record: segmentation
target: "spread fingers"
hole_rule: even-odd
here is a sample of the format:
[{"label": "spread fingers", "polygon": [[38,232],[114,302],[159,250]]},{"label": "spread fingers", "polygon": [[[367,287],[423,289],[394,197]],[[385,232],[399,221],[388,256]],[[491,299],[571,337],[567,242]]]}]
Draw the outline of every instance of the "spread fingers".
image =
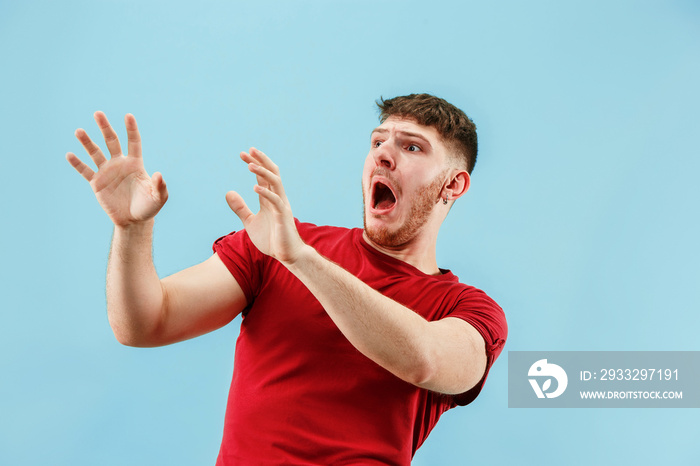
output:
[{"label": "spread fingers", "polygon": [[116,133],[109,123],[106,116],[103,112],[99,111],[94,113],[94,117],[102,133],[109,152],[112,157],[121,155],[121,147]]},{"label": "spread fingers", "polygon": [[77,157],[75,154],[69,152],[66,154],[66,158],[71,165],[89,182],[91,181],[94,175],[94,171]]},{"label": "spread fingers", "polygon": [[257,176],[258,180],[258,184],[265,187],[269,187],[270,190],[281,196],[284,196],[284,190],[280,176],[272,172],[266,168],[255,163],[250,162],[248,165],[249,170]]},{"label": "spread fingers", "polygon": [[90,157],[97,166],[99,168],[106,160],[105,156],[101,150],[90,138],[84,130],[80,128],[76,130],[75,135]]},{"label": "spread fingers", "polygon": [[266,168],[276,175],[279,175],[279,168],[266,154],[259,150],[251,146],[249,153],[252,158],[256,161],[256,163]]}]

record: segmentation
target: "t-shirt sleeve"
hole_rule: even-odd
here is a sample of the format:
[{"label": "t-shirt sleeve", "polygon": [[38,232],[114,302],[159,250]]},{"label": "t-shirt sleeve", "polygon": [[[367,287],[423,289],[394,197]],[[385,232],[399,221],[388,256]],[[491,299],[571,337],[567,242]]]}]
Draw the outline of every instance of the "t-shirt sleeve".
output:
[{"label": "t-shirt sleeve", "polygon": [[252,242],[244,229],[239,231],[231,233],[216,240],[213,245],[213,250],[219,257],[231,273],[238,283],[245,295],[249,307],[258,294],[262,284],[263,271],[265,264],[266,256],[259,251]]},{"label": "t-shirt sleeve", "polygon": [[481,290],[473,288],[463,293],[456,308],[447,316],[461,318],[470,324],[481,334],[484,339],[487,359],[485,371],[480,381],[468,391],[452,397],[457,405],[466,405],[472,402],[479,394],[485,382],[491,367],[501,352],[506,340],[508,330],[504,312],[498,304]]}]

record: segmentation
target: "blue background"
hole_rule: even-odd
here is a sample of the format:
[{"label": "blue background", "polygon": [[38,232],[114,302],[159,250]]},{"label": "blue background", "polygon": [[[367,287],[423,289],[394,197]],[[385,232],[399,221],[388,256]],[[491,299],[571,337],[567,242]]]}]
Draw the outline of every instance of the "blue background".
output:
[{"label": "blue background", "polygon": [[237,189],[255,206],[254,181],[236,155],[254,144],[280,164],[295,215],[304,221],[345,226],[361,225],[360,175],[372,128],[378,125],[374,99],[415,92],[432,92],[463,108],[479,126],[480,152],[469,195],[457,202],[440,233],[438,263],[493,296],[507,312],[510,338],[480,397],[470,407],[448,411],[416,456],[413,464],[698,464],[698,411],[691,409],[508,409],[507,404],[507,350],[700,350],[699,184],[700,164],[700,3],[692,1],[469,2],[455,1],[315,1],[273,2],[75,2],[0,2],[0,113],[2,237],[0,352],[0,464],[38,465],[213,464],[219,446],[239,320],[212,334],[170,347],[143,350],[119,346],[107,325],[104,295],[105,268],[112,227],[86,183],[63,158],[69,150],[87,159],[72,132],[79,126],[99,140],[92,112],[103,109],[125,139],[123,115],[134,112],[143,134],[146,170],[163,172],[171,197],[156,221],[154,258],[161,277],[208,258],[213,240],[241,226],[224,201],[225,191]]}]

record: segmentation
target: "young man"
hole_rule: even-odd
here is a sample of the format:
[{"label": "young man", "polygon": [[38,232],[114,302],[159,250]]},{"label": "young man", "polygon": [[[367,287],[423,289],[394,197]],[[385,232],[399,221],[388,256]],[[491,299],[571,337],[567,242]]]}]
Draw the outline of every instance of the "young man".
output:
[{"label": "young man", "polygon": [[445,410],[472,402],[480,391],[489,370],[505,343],[507,328],[502,309],[482,291],[462,283],[450,272],[437,267],[435,251],[438,231],[452,204],[467,192],[477,150],[475,126],[461,110],[436,97],[420,93],[379,102],[381,125],[374,129],[363,173],[364,229],[320,227],[295,221],[277,166],[257,148],[240,155],[256,178],[261,211],[254,215],[237,192],[228,192],[225,199],[246,228],[216,240],[209,260],[160,280],[151,259],[153,218],[167,200],[167,189],[159,172],[149,176],[143,168],[140,139],[134,117],[127,114],[128,156],[124,156],[115,133],[102,112],[94,114],[111,156],[109,161],[81,128],[75,134],[99,169],[96,173],[70,152],[66,159],[90,182],[96,197],[115,225],[107,275],[108,317],[116,338],[125,345],[146,347],[171,344],[218,329],[243,312],[226,415],[224,434],[217,464],[407,464]]}]

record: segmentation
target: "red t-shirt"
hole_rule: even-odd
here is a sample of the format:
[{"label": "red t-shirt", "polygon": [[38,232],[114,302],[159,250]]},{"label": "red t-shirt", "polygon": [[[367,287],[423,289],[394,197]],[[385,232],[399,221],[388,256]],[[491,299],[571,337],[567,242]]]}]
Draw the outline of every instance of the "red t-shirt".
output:
[{"label": "red t-shirt", "polygon": [[250,465],[332,465],[359,464],[408,465],[418,447],[422,444],[442,413],[458,405],[466,405],[475,399],[482,387],[491,366],[502,350],[507,334],[507,326],[503,310],[481,290],[459,283],[457,277],[447,270],[440,276],[427,275],[410,265],[379,252],[365,242],[361,230],[296,223],[303,240],[324,256],[353,274],[373,288],[431,321],[450,316],[464,319],[478,330],[486,342],[487,368],[482,380],[468,392],[454,396],[440,394],[419,388],[398,378],[360,353],[342,334],[307,288],[279,262],[259,252],[244,230],[217,239],[213,248],[241,286],[248,300],[236,346],[233,377],[227,405],[223,438],[217,465],[239,464]]}]

